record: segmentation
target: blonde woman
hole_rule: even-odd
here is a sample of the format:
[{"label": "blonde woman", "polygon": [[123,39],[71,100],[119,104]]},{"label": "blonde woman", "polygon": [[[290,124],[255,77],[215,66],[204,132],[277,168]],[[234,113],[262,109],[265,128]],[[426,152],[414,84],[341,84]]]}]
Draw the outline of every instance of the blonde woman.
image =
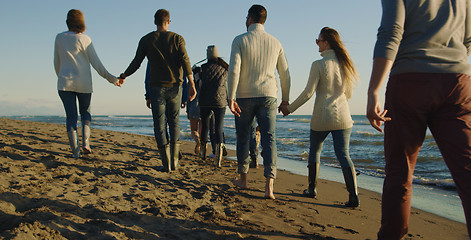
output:
[{"label": "blonde woman", "polygon": [[77,110],[77,99],[78,101],[78,110],[81,116],[83,139],[82,150],[83,154],[90,154],[91,150],[89,141],[91,120],[90,107],[92,91],[92,82],[90,65],[104,78],[116,86],[120,85],[116,77],[109,73],[102,64],[95,51],[90,37],[84,34],[85,28],[84,16],[80,10],[73,9],[68,12],[66,23],[69,30],[56,35],[54,51],[54,67],[58,78],[57,87],[59,95],[63,103],[66,114],[66,126],[71,149],[74,158],[80,158],[80,149],[77,128],[78,115]]},{"label": "blonde woman", "polygon": [[330,132],[332,134],[336,156],[341,166],[349,196],[349,200],[345,205],[348,207],[359,207],[359,202],[356,179],[356,174],[354,165],[349,155],[349,144],[353,123],[348,105],[348,101],[352,95],[353,86],[358,77],[350,57],[340,38],[338,32],[332,28],[324,27],[315,41],[323,58],[312,63],[310,74],[306,88],[294,102],[281,109],[285,116],[293,112],[306,102],[316,91],[316,99],[310,126],[310,148],[308,164],[308,176],[309,188],[303,191],[303,196],[315,198],[317,194],[316,185],[320,163],[320,156],[322,149],[323,143]]}]

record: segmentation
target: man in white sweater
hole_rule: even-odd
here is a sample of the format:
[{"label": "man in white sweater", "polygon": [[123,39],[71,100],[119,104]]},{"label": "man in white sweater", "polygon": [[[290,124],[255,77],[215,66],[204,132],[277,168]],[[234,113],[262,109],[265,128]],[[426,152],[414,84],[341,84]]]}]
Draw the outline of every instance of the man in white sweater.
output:
[{"label": "man in white sweater", "polygon": [[249,144],[250,126],[255,116],[261,129],[261,143],[263,150],[264,176],[266,177],[265,198],[274,199],[273,190],[273,183],[276,176],[276,154],[277,156],[275,130],[277,93],[278,87],[275,70],[279,73],[282,92],[282,102],[280,106],[288,104],[289,99],[290,79],[287,61],[281,44],[277,39],[264,31],[264,25],[267,15],[266,9],[260,5],[253,5],[248,12],[246,23],[248,31],[238,36],[233,40],[227,81],[229,105],[231,111],[235,116],[237,140],[237,149],[238,171],[240,178],[234,181],[235,185],[243,189],[247,188],[247,176],[250,161],[249,152]]}]

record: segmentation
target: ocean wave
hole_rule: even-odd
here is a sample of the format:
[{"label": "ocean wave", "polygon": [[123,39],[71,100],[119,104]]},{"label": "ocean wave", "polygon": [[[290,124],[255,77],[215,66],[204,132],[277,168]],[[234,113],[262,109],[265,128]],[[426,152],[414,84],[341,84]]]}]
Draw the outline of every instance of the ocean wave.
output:
[{"label": "ocean wave", "polygon": [[148,119],[152,119],[152,116],[148,115],[150,116],[135,116],[129,115],[131,116],[114,115],[110,115],[106,116],[98,116],[96,117],[100,117],[112,119],[127,119],[131,120]]},{"label": "ocean wave", "polygon": [[354,125],[370,125],[370,122],[367,120],[354,120]]},{"label": "ocean wave", "polygon": [[303,147],[308,146],[309,146],[309,141],[305,139],[301,138],[288,138],[284,137],[286,138],[278,138],[277,140],[281,142],[281,144],[286,145],[294,145]]},{"label": "ocean wave", "polygon": [[379,136],[381,136],[382,138],[383,134],[384,133],[376,132],[372,132],[374,131],[369,132],[363,131],[356,131],[355,134],[356,134],[367,137],[376,136],[374,137]]},{"label": "ocean wave", "polygon": [[311,119],[295,119],[294,121],[296,122],[309,123],[311,122]]},{"label": "ocean wave", "polygon": [[422,185],[438,187],[447,190],[456,190],[456,186],[453,180],[451,179],[430,179],[414,176],[413,183]]},{"label": "ocean wave", "polygon": [[276,121],[279,122],[291,122],[295,121],[295,119],[289,118],[277,118]]}]

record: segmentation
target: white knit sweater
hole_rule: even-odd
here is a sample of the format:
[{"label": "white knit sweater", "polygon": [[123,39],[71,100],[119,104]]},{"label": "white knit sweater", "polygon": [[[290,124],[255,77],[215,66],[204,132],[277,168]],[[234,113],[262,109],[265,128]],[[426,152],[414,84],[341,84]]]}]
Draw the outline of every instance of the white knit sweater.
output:
[{"label": "white knit sweater", "polygon": [[78,33],[67,31],[57,35],[55,40],[54,57],[54,65],[56,74],[58,77],[57,88],[61,91],[70,91],[82,93],[92,93],[92,81],[90,63],[98,73],[98,74],[113,84],[117,82],[116,77],[109,73],[103,65],[95,52],[91,39],[86,35],[82,33]]},{"label": "white knit sweater", "polygon": [[238,36],[233,40],[227,81],[228,91],[228,99],[262,97],[277,97],[278,86],[275,71],[277,70],[279,74],[283,101],[289,101],[290,79],[288,66],[284,52],[281,43],[273,36],[265,32],[263,24],[256,24],[250,25],[247,32]]},{"label": "white knit sweater", "polygon": [[351,128],[353,125],[353,121],[351,117],[347,98],[344,92],[345,92],[339,66],[338,60],[333,50],[329,49],[322,52],[321,54],[323,58],[312,63],[309,78],[306,87],[296,100],[288,106],[288,110],[292,113],[312,97],[315,91],[316,93],[316,98],[310,125],[311,130],[322,131],[339,130]]}]

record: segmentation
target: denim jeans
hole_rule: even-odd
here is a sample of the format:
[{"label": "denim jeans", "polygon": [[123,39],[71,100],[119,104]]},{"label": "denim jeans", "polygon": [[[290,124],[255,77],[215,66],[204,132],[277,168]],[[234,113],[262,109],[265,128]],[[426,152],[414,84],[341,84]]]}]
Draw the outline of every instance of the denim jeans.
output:
[{"label": "denim jeans", "polygon": [[349,145],[352,128],[342,130],[322,131],[318,131],[310,130],[310,150],[309,154],[308,165],[320,163],[320,156],[322,151],[323,143],[330,132],[333,138],[334,148],[336,156],[342,168],[348,168],[354,166],[349,154]]},{"label": "denim jeans", "polygon": [[78,113],[77,112],[77,104],[76,100],[78,99],[79,107],[79,112],[81,117],[82,125],[90,125],[92,120],[90,111],[91,97],[92,93],[80,93],[69,91],[57,91],[62,101],[66,114],[66,127],[68,132],[70,131],[77,130]]},{"label": "denim jeans", "polygon": [[237,144],[238,173],[248,173],[250,160],[249,152],[250,129],[255,116],[260,127],[261,137],[261,143],[263,151],[264,177],[276,178],[276,167],[277,155],[275,129],[276,119],[277,102],[276,98],[270,97],[258,97],[256,98],[239,98],[236,100],[241,110],[240,117],[235,116]]},{"label": "denim jeans", "polygon": [[[151,86],[149,95],[151,102],[152,111],[154,126],[154,134],[158,147],[163,147],[169,143],[169,134],[170,136],[170,142],[175,142],[179,141],[180,135],[179,117],[180,113],[181,99],[182,90],[181,86],[173,87],[165,87]],[[167,123],[168,125],[168,134],[167,131]]]},{"label": "denim jeans", "polygon": [[256,131],[257,125],[256,120],[255,118],[251,125],[250,130],[250,135],[249,150],[249,154],[251,158],[257,158],[259,153],[258,145]]},{"label": "denim jeans", "polygon": [[201,141],[203,142],[207,142],[208,138],[208,132],[210,128],[210,121],[211,113],[213,113],[214,119],[215,141],[216,144],[223,143],[223,137],[224,139],[223,132],[224,118],[226,109],[224,106],[223,108],[217,107],[200,107],[201,125]]}]

